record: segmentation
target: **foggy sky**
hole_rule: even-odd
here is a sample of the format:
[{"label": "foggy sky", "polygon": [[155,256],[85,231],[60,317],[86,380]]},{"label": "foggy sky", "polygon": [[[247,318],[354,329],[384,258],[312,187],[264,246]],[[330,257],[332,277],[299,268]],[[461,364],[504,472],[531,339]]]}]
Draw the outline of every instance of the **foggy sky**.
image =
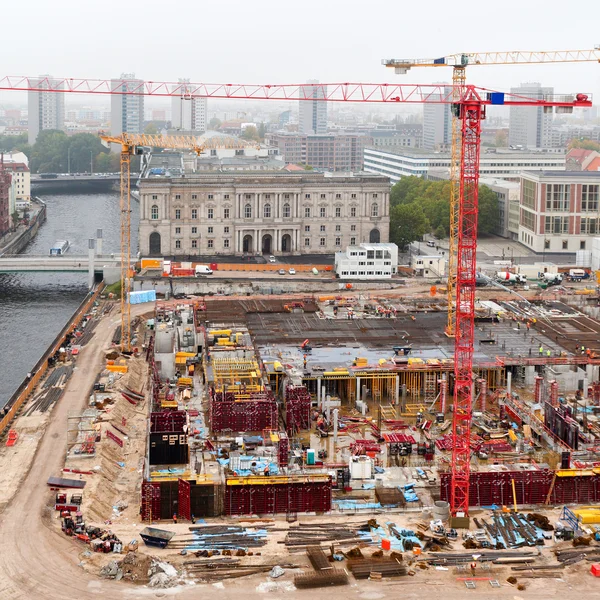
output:
[{"label": "foggy sky", "polygon": [[[300,83],[312,78],[322,81],[431,83],[451,80],[451,69],[413,69],[407,76],[396,75],[381,65],[381,58],[431,57],[473,51],[589,49],[600,43],[600,1],[514,0],[475,3],[434,0],[411,2],[404,0],[304,0],[297,2],[282,0],[144,0],[30,0],[24,5],[10,3],[3,9],[2,75],[36,75],[46,73],[62,77],[111,78],[130,71],[143,80],[174,81],[183,76],[194,82],[221,83]],[[467,72],[468,83],[505,91],[526,81],[538,81],[559,93],[592,92],[600,103],[600,63],[470,67]],[[8,104],[13,96],[1,91],[0,100]]]}]

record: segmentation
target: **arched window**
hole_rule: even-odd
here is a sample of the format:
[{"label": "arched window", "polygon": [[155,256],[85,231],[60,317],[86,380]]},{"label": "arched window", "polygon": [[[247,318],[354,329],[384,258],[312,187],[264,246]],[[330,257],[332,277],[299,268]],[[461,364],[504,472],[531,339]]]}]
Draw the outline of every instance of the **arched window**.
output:
[{"label": "arched window", "polygon": [[159,209],[157,205],[152,205],[151,210],[151,219],[154,220],[158,220],[159,216]]},{"label": "arched window", "polygon": [[289,218],[290,216],[290,205],[289,203],[285,203],[283,206],[283,217],[285,218]]},{"label": "arched window", "polygon": [[267,203],[267,204],[264,205],[263,214],[264,218],[270,218],[271,216],[271,205]]},{"label": "arched window", "polygon": [[378,217],[378,205],[377,203],[373,203],[371,207],[371,216],[374,217]]},{"label": "arched window", "polygon": [[246,204],[244,208],[244,218],[252,218],[252,208],[251,204]]}]

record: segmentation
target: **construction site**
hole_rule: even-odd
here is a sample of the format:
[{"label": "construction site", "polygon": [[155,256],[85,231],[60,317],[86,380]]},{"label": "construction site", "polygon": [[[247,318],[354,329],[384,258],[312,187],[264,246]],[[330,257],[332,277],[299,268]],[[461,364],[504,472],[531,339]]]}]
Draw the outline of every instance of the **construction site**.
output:
[{"label": "construction site", "polygon": [[[68,418],[67,457],[61,479],[47,482],[56,489],[55,514],[78,514],[58,520],[64,531],[96,549],[88,563],[109,577],[168,587],[184,582],[263,581],[265,573],[291,572],[288,584],[299,589],[403,577],[445,580],[444,570],[458,586],[491,588],[504,585],[536,586],[532,579],[575,575],[591,561],[600,560],[600,381],[600,323],[592,316],[600,298],[576,286],[517,300],[493,290],[483,290],[476,302],[473,413],[470,447],[469,514],[451,514],[454,369],[453,340],[443,333],[448,311],[445,298],[415,293],[345,293],[339,296],[219,297],[162,300],[132,324],[132,356],[118,352],[120,329],[116,329],[101,373],[93,382],[88,409]],[[158,557],[173,567],[167,576],[158,566],[149,577],[140,575]],[[112,557],[133,548],[129,565]],[[148,547],[126,544],[139,534]],[[271,575],[274,590],[283,584]],[[281,544],[290,557],[281,558]]]},{"label": "construction site", "polygon": [[[384,598],[387,592],[420,599],[427,586],[444,586],[444,596],[457,599],[472,589],[490,598],[548,597],[548,578],[557,589],[593,594],[600,571],[600,294],[577,283],[513,293],[477,288],[477,235],[481,125],[488,106],[524,106],[562,113],[592,106],[587,94],[530,98],[479,88],[465,82],[466,65],[597,61],[596,51],[464,55],[383,62],[400,74],[415,66],[453,66],[453,85],[321,84],[317,100],[451,104],[453,118],[448,275],[443,296],[407,281],[388,291],[348,286],[333,294],[211,295],[155,300],[135,307],[132,283],[130,160],[143,147],[189,149],[199,154],[210,147],[192,137],[126,134],[102,137],[104,142],[121,145],[121,272],[120,325],[111,315],[115,306],[98,285],[66,332],[46,354],[0,423],[8,436],[0,454],[4,506],[0,549],[1,593],[8,597],[44,597],[92,597],[96,594],[137,594],[135,583],[186,597],[203,592],[222,598],[293,592],[305,597],[326,586],[331,596],[346,597],[350,588],[366,598]],[[276,100],[312,100],[316,85],[226,87],[185,83],[183,88],[149,81],[140,94]],[[72,78],[51,91],[120,94],[119,89]],[[26,82],[22,89],[47,90],[57,82]]]}]

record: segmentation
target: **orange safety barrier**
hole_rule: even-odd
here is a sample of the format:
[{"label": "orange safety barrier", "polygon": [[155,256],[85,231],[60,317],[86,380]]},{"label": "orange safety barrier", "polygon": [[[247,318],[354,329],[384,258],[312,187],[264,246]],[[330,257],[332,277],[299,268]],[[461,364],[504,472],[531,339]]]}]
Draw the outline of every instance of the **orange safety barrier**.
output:
[{"label": "orange safety barrier", "polygon": [[20,393],[8,412],[0,421],[0,433],[1,435],[11,422],[23,404],[34,390],[48,369],[48,359],[56,353],[62,345],[67,337],[79,324],[84,316],[88,311],[100,294],[105,285],[101,282],[87,301],[81,307],[71,321],[69,325],[64,328],[60,337],[55,343],[44,355],[40,362],[40,366],[32,375],[26,386]]}]

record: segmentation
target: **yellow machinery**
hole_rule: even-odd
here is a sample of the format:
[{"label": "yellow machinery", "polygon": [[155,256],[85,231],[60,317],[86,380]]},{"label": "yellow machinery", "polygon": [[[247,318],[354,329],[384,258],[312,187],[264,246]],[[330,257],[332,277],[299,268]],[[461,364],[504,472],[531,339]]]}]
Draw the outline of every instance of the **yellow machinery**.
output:
[{"label": "yellow machinery", "polygon": [[100,138],[107,147],[112,143],[121,145],[120,164],[120,199],[121,221],[121,351],[126,352],[131,352],[131,326],[130,305],[127,298],[131,287],[131,274],[130,247],[131,243],[130,200],[130,163],[132,155],[143,153],[142,147],[192,150],[199,155],[205,150],[228,148],[236,149],[254,145],[236,138],[223,136],[217,136],[207,139],[203,139],[190,136],[172,136],[137,134],[124,133],[119,136],[107,135],[100,133]]},{"label": "yellow machinery", "polygon": [[[461,53],[433,59],[391,59],[382,61],[386,67],[394,68],[396,73],[405,74],[413,67],[453,67],[453,82],[452,97],[454,101],[461,98],[466,81],[466,67],[470,65],[502,65],[576,62],[600,62],[600,45],[591,50],[555,51],[521,51],[474,53]],[[457,273],[457,258],[459,211],[461,146],[461,122],[458,114],[453,113],[452,127],[450,174],[451,183],[449,237],[447,298],[448,302],[448,315],[446,331],[447,336],[454,336],[456,319],[455,293]]]}]

